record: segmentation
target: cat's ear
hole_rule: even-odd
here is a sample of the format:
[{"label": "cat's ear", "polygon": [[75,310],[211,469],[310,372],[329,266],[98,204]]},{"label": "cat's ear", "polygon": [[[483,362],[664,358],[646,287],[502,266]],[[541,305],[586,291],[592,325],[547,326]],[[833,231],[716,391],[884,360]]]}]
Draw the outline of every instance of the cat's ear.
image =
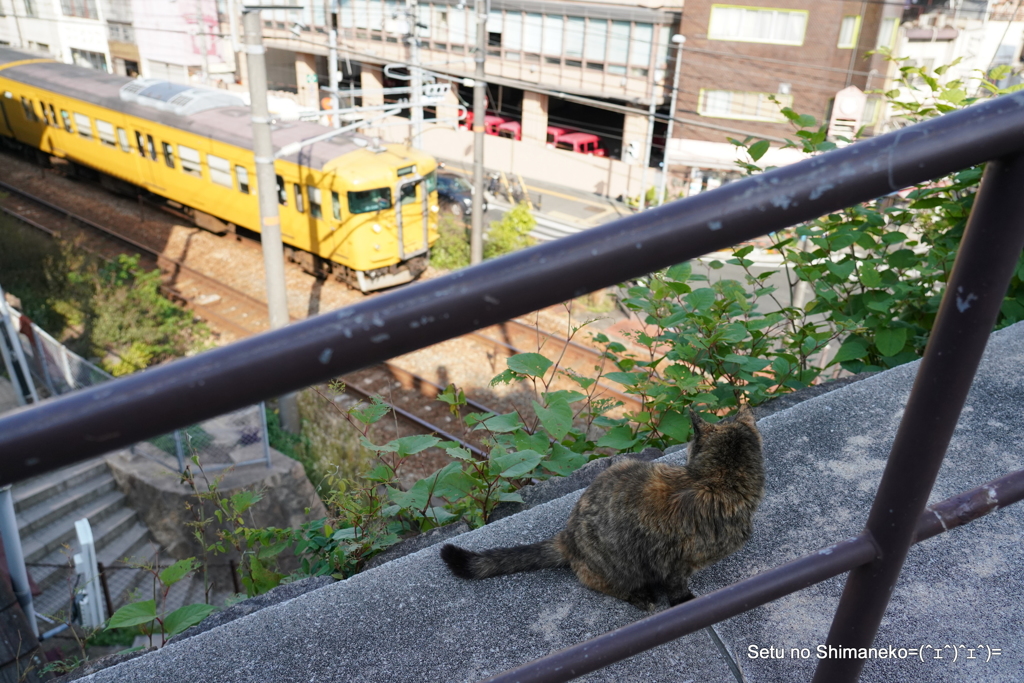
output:
[{"label": "cat's ear", "polygon": [[743,424],[756,431],[756,420],[752,410],[748,404],[744,404],[736,414],[735,419],[739,423]]},{"label": "cat's ear", "polygon": [[694,432],[694,436],[695,440],[699,439],[704,428],[708,426],[708,423],[702,419],[698,413],[691,407],[688,410]]}]

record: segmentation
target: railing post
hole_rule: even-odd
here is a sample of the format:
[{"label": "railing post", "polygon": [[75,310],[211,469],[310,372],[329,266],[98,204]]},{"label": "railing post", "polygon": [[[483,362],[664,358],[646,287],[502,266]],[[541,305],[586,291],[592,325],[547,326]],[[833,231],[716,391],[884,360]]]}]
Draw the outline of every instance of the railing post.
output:
[{"label": "railing post", "polygon": [[270,450],[268,424],[267,423],[265,402],[259,402],[258,407],[262,432],[262,443],[266,465],[268,468],[272,468],[272,463]]},{"label": "railing post", "polygon": [[[920,366],[865,528],[881,549],[880,559],[850,572],[827,639],[829,646],[852,648],[871,647],[913,539],[915,527],[930,494],[1024,244],[1024,155],[988,162],[928,345]],[[865,659],[821,659],[813,679],[814,683],[837,683],[857,681]]]}]

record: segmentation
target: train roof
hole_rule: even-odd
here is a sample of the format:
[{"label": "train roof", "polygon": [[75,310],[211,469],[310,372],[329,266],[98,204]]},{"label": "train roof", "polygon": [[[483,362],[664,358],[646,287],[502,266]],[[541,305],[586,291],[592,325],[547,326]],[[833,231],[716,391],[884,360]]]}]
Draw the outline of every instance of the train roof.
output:
[{"label": "train roof", "polygon": [[[172,127],[245,149],[252,150],[252,130],[249,106],[230,106],[231,98],[210,98],[214,106],[183,114],[170,110],[163,110],[123,99],[121,89],[135,80],[100,71],[42,58],[38,55],[0,47],[0,77],[51,91],[109,109]],[[343,134],[329,140],[315,143],[283,159],[304,167],[320,170],[334,158],[366,146],[365,137],[349,134]],[[274,124],[271,141],[276,149],[326,132],[324,127],[308,122],[295,121]],[[180,94],[172,84],[167,93]],[[201,90],[185,86],[184,90]],[[194,111],[196,107],[183,109]]]}]

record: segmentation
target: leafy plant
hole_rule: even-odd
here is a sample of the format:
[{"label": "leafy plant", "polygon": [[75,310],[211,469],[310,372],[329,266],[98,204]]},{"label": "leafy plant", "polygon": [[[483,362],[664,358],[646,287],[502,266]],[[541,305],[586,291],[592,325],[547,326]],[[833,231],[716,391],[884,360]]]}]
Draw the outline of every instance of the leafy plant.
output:
[{"label": "leafy plant", "polygon": [[469,235],[464,223],[451,215],[445,214],[439,219],[438,232],[438,239],[431,248],[430,257],[431,264],[439,268],[449,270],[455,270],[470,265],[471,251]]},{"label": "leafy plant", "polygon": [[492,223],[485,237],[483,255],[485,259],[495,258],[534,245],[534,239],[528,235],[536,226],[536,219],[532,216],[528,204],[521,202],[514,207],[503,216],[501,220]]}]

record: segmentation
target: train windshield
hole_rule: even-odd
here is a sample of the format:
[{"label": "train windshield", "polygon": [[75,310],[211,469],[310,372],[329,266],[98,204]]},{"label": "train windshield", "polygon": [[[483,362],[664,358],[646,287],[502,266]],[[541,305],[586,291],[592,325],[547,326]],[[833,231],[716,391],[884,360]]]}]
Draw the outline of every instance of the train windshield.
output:
[{"label": "train windshield", "polygon": [[349,213],[358,214],[390,209],[392,204],[390,188],[379,188],[370,190],[354,192],[348,192]]}]

